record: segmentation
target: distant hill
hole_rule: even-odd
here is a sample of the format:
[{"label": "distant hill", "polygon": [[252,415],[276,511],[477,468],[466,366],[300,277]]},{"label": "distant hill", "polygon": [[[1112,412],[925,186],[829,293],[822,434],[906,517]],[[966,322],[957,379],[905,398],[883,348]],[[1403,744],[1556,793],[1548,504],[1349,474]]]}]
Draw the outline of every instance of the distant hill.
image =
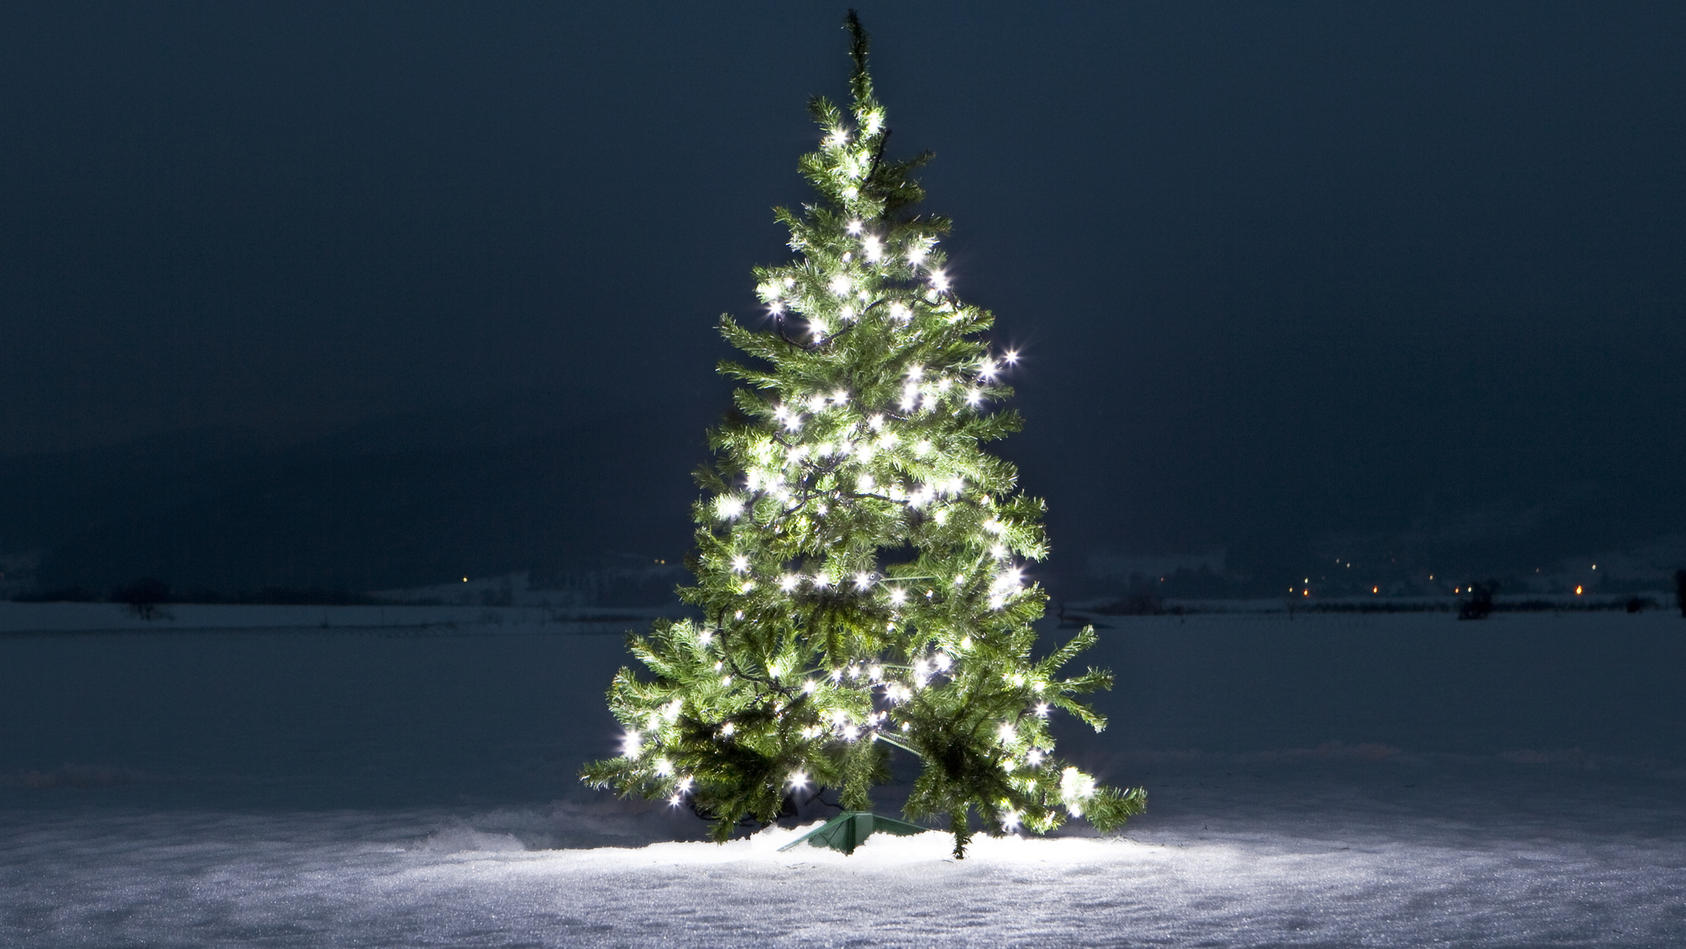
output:
[{"label": "distant hill", "polygon": [[0,460],[0,550],[41,550],[35,586],[41,590],[79,588],[99,594],[142,576],[162,579],[179,593],[206,591],[228,594],[278,587],[361,591],[433,583],[462,575],[489,575],[529,569],[541,577],[596,563],[607,553],[680,559],[689,545],[692,469],[707,456],[702,431],[710,407],[689,406],[663,415],[638,407],[579,416],[558,400],[536,397],[495,401],[374,421],[334,435],[281,449],[259,449],[254,439],[223,431],[181,433],[114,448]]}]

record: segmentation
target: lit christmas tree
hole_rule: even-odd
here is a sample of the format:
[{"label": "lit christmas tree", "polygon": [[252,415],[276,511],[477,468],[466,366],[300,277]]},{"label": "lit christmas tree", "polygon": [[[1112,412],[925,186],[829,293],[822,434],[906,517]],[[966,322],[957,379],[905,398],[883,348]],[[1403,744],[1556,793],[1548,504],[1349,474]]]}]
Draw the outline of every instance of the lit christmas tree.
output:
[{"label": "lit christmas tree", "polygon": [[869,789],[887,779],[889,748],[916,754],[922,767],[905,804],[908,817],[945,815],[962,857],[976,812],[986,832],[1048,831],[1072,815],[1109,830],[1144,808],[1144,791],[1112,789],[1054,757],[1049,717],[1065,711],[1099,730],[1106,724],[1080,697],[1111,685],[1111,674],[1095,668],[1063,678],[1061,668],[1095,639],[1089,628],[1040,661],[1031,656],[1047,596],[1023,568],[1047,555],[1040,500],[1016,494],[1017,469],[983,447],[1020,427],[1017,413],[996,407],[1011,393],[1001,380],[1016,354],[992,351],[985,335],[993,317],[957,297],[938,242],[949,222],[914,210],[924,194],[912,176],[931,156],[898,162],[885,157],[889,128],[867,72],[867,38],[851,11],[852,103],[847,113],[820,97],[810,103],[824,139],[799,165],[820,196],[799,215],[778,208],[797,260],[755,272],[767,328],[751,330],[724,316],[720,332],[753,362],[720,366],[740,382],[733,413],[710,434],[714,464],[698,473],[705,495],[696,505],[695,585],[680,591],[704,618],[658,622],[629,646],[648,674],[622,668],[609,688],[609,707],[625,728],[620,755],[585,768],[588,784],[696,808],[724,841],[739,820],[771,821],[794,795],[834,787],[849,812],[869,809]]}]

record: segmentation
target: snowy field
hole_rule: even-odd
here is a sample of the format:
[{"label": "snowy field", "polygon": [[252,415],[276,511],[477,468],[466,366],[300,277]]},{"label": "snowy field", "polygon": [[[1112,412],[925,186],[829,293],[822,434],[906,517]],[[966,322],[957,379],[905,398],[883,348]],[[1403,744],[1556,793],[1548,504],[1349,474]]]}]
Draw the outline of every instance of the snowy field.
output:
[{"label": "snowy field", "polygon": [[1675,613],[1505,614],[1467,624],[1443,614],[1218,616],[1114,620],[1091,659],[1118,672],[1119,686],[1099,703],[1114,725],[1099,737],[1068,728],[1060,750],[1112,782],[1146,785],[1150,810],[1114,838],[1077,826],[1055,838],[978,839],[968,860],[953,862],[945,834],[871,839],[852,857],[812,848],[777,852],[798,831],[780,827],[722,846],[697,841],[702,825],[688,814],[585,790],[573,777],[581,761],[614,752],[616,732],[601,695],[623,655],[621,622],[562,622],[544,612],[479,610],[373,615],[350,608],[175,608],[173,620],[142,624],[113,607],[0,605],[0,946],[960,946],[973,945],[1686,946],[1686,622]]}]

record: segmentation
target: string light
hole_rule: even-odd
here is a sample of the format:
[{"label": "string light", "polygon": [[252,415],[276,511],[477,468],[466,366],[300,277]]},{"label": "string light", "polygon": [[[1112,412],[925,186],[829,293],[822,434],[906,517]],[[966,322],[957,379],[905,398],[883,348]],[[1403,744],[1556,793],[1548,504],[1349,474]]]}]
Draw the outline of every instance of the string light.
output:
[{"label": "string light", "polygon": [[[807,208],[788,243],[804,260],[761,272],[754,290],[775,326],[739,329],[760,341],[740,347],[772,366],[739,395],[747,419],[722,426],[715,444],[725,470],[742,471],[742,483],[699,503],[698,605],[719,628],[681,620],[634,644],[634,653],[658,674],[613,689],[609,704],[625,728],[606,783],[680,806],[693,790],[693,768],[708,790],[702,803],[728,821],[718,804],[744,792],[679,722],[712,723],[714,738],[770,757],[764,793],[782,772],[789,791],[805,791],[844,761],[839,743],[878,739],[909,749],[923,726],[985,675],[1007,685],[976,693],[988,726],[963,737],[1022,798],[971,801],[1008,831],[1048,829],[1054,793],[1072,816],[1081,816],[1096,796],[1095,779],[1052,758],[1045,724],[1054,706],[1037,698],[1049,687],[1067,708],[1076,689],[1033,669],[1021,636],[1040,599],[1026,597],[1025,561],[1041,559],[1046,543],[1003,469],[979,448],[979,407],[1000,393],[995,380],[1020,359],[1016,349],[992,350],[982,337],[988,315],[957,300],[937,235],[909,232],[899,209],[895,180],[870,176],[885,119],[880,108],[857,99],[851,113],[826,106],[817,161],[822,202]],[[816,653],[814,611],[836,609],[848,634],[822,650],[836,666],[803,670]],[[916,556],[881,565],[877,557],[916,547]]]}]

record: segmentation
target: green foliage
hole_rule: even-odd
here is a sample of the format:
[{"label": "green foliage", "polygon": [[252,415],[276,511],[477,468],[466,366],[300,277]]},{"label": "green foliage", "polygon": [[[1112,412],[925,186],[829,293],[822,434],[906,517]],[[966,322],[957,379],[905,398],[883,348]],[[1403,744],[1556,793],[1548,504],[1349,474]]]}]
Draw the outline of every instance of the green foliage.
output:
[{"label": "green foliage", "polygon": [[1052,829],[1073,815],[1110,829],[1144,807],[1145,794],[1108,788],[1054,757],[1049,715],[1065,711],[1098,730],[1106,724],[1083,697],[1111,685],[1110,673],[1092,668],[1067,678],[1061,670],[1096,639],[1089,628],[1040,661],[1031,658],[1047,595],[1021,574],[1024,565],[1047,557],[1042,501],[1017,493],[1017,469],[984,447],[1019,428],[1018,414],[997,406],[1012,393],[999,379],[1014,357],[992,351],[985,335],[994,318],[952,292],[939,242],[949,222],[914,211],[923,194],[912,175],[930,156],[897,162],[883,155],[889,133],[866,66],[866,38],[851,13],[852,99],[847,111],[822,98],[810,103],[825,139],[798,167],[820,195],[799,213],[777,208],[797,259],[753,272],[768,316],[753,327],[723,316],[720,332],[747,360],[720,364],[720,372],[740,382],[728,417],[708,434],[715,462],[698,473],[693,584],[680,592],[702,618],[660,622],[628,643],[642,670],[622,669],[610,684],[609,707],[626,729],[621,756],[588,765],[582,778],[623,794],[686,803],[713,819],[716,839],[725,839],[740,821],[771,822],[793,794],[837,787],[845,810],[866,810],[871,789],[887,779],[886,747],[912,752],[922,762],[905,807],[909,816],[945,816],[963,857],[974,811],[988,833]]}]

